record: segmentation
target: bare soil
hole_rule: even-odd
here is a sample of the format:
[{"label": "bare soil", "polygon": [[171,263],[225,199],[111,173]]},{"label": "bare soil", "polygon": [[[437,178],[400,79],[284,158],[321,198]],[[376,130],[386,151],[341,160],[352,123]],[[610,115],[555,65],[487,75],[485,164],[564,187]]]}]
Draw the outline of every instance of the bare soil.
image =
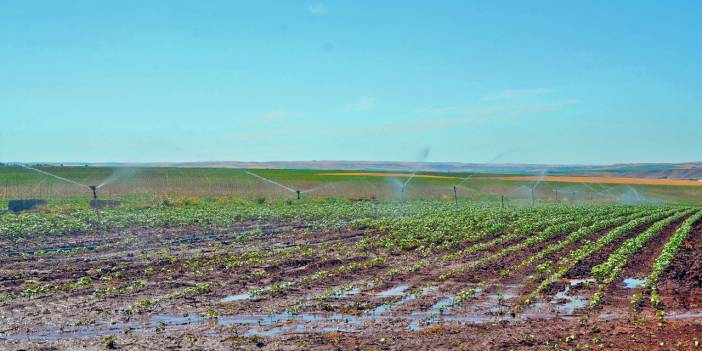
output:
[{"label": "bare soil", "polygon": [[[565,238],[567,233],[444,281],[438,279],[438,273],[479,258],[511,243],[408,273],[388,276],[388,270],[407,267],[430,256],[412,252],[387,252],[379,246],[359,251],[355,245],[360,239],[383,235],[372,230],[347,228],[331,230],[309,224],[293,223],[247,222],[220,228],[135,228],[53,237],[37,237],[21,250],[63,247],[81,250],[17,255],[18,247],[4,242],[0,256],[0,350],[120,349],[125,350],[179,349],[190,350],[339,350],[404,350],[408,349],[469,350],[594,349],[623,350],[694,349],[702,339],[702,224],[697,224],[662,280],[660,291],[670,315],[660,321],[649,307],[635,312],[626,302],[630,292],[621,289],[619,280],[611,290],[612,297],[599,310],[579,305],[580,298],[587,302],[588,290],[565,281],[517,315],[509,312],[535,284],[533,266],[503,278],[499,271],[517,263],[549,245]],[[640,276],[650,271],[651,262],[680,223],[676,223],[654,238],[627,266],[622,276]],[[612,246],[586,260],[567,277],[588,279],[591,267],[605,259],[622,241],[643,231],[647,225],[623,236]],[[471,288],[476,290],[459,305],[450,304],[459,292]],[[584,240],[568,245],[560,254],[577,248]],[[606,229],[585,238],[591,240],[605,233]],[[386,261],[372,261],[379,257],[387,257]],[[255,230],[255,235],[240,236]],[[556,253],[546,259],[558,259]]]}]

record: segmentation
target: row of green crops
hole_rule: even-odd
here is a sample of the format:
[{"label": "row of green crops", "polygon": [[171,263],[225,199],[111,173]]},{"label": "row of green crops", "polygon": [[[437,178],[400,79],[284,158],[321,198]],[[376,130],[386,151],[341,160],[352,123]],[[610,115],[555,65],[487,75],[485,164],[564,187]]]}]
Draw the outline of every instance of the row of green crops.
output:
[{"label": "row of green crops", "polygon": [[[670,266],[680,247],[690,234],[694,225],[702,219],[702,211],[699,211],[685,220],[682,224],[665,244],[662,251],[652,264],[652,271],[646,279],[644,285],[644,289],[650,289],[650,302],[654,307],[658,307],[661,302],[660,296],[656,285],[661,276]],[[636,304],[643,294],[635,294],[632,298],[632,303]]]},{"label": "row of green crops", "polygon": [[551,254],[555,253],[563,249],[569,245],[573,244],[581,240],[587,236],[608,228],[622,224],[645,215],[648,212],[639,210],[632,213],[624,209],[619,215],[619,217],[602,219],[589,226],[585,226],[570,234],[564,239],[548,246],[537,253],[525,259],[513,267],[507,268],[501,272],[501,275],[506,276],[513,272],[529,266]]},{"label": "row of green crops", "polygon": [[478,251],[481,251],[512,240],[517,239],[540,230],[549,226],[557,225],[586,215],[592,211],[597,211],[601,209],[580,209],[572,209],[562,212],[558,210],[552,210],[548,212],[539,213],[537,217],[525,217],[514,222],[511,230],[487,242],[481,242],[467,247],[457,252],[444,255],[442,259],[446,261],[451,261]]},{"label": "row of green crops", "polygon": [[[344,222],[352,221],[354,225],[362,226],[370,224],[377,218],[388,217],[401,218],[418,214],[436,212],[438,207],[449,211],[453,207],[439,201],[416,201],[418,202],[388,203],[361,202],[355,203],[345,202],[311,203],[303,205],[267,204],[258,205],[254,204],[230,205],[204,204],[189,206],[161,206],[141,208],[129,207],[101,210],[99,214],[92,210],[77,208],[58,210],[54,209],[16,214],[10,213],[0,214],[0,238],[5,240],[19,238],[30,235],[54,235],[84,233],[98,228],[105,229],[117,229],[133,226],[166,228],[192,225],[205,226],[224,226],[243,221],[300,221],[315,220],[324,225],[332,226]],[[473,211],[481,207],[463,207]]]},{"label": "row of green crops", "polygon": [[600,237],[595,242],[586,242],[580,247],[568,253],[557,261],[548,277],[541,282],[524,300],[526,304],[530,303],[546,288],[559,280],[574,267],[579,263],[594,253],[612,244],[618,238],[626,233],[634,230],[639,227],[659,220],[680,211],[677,209],[668,209],[655,211],[644,217],[640,217],[632,220],[611,230],[606,234]]},{"label": "row of green crops", "polygon": [[455,267],[448,271],[441,274],[439,279],[446,279],[452,277],[465,271],[484,264],[495,261],[509,254],[529,247],[548,240],[554,237],[587,225],[598,220],[610,218],[619,215],[617,212],[605,211],[600,212],[594,211],[580,218],[563,223],[555,224],[548,227],[542,231],[529,236],[522,241],[504,248],[492,254],[475,261],[470,262]]},{"label": "row of green crops", "polygon": [[603,285],[607,285],[615,280],[621,271],[626,265],[631,257],[642,249],[650,239],[657,235],[667,227],[676,221],[680,220],[685,216],[690,214],[691,210],[679,213],[657,222],[642,233],[635,237],[627,240],[616,250],[610,255],[606,261],[593,267],[592,272],[593,276],[597,278]]},{"label": "row of green crops", "polygon": [[[243,204],[223,205],[210,203],[188,206],[160,206],[140,208],[130,207],[100,210],[99,214],[91,210],[78,208],[54,209],[16,214],[8,213],[0,214],[0,239],[15,240],[26,236],[72,234],[88,232],[96,228],[107,229],[118,229],[131,226],[150,227],[179,227],[191,225],[216,227],[244,221],[317,221],[321,225],[333,226],[348,223],[359,227],[371,226],[394,234],[387,239],[386,245],[408,248],[416,248],[420,241],[432,245],[447,245],[499,232],[514,224],[533,223],[532,218],[560,218],[564,215],[577,215],[595,211],[605,211],[622,206],[602,206],[580,207],[558,205],[528,208],[516,208],[502,209],[485,205],[463,204],[457,206],[441,201],[407,201],[403,202],[326,202],[289,205],[283,204]],[[529,232],[532,228],[525,226],[519,233]]]}]

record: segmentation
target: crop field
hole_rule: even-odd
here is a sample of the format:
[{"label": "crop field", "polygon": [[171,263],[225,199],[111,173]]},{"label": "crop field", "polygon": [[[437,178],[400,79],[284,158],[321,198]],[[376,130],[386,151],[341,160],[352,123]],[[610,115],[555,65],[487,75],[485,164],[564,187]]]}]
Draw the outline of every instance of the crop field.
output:
[{"label": "crop field", "polygon": [[[437,199],[452,200],[454,185],[459,198],[473,201],[498,203],[502,199],[515,205],[531,204],[533,195],[536,203],[566,203],[673,204],[702,205],[702,181],[679,181],[680,185],[670,180],[628,178],[629,184],[621,182],[621,178],[600,178],[602,182],[595,182],[596,177],[518,176],[463,173],[360,172],[274,169],[257,169],[250,172],[303,192],[303,197],[307,199],[333,198],[350,199]],[[185,196],[200,197],[266,197],[270,199],[288,199],[292,197],[290,191],[263,181],[241,169],[195,168],[131,168],[46,166],[39,169],[86,185],[105,184],[100,190],[101,198],[117,199],[140,205],[152,205],[167,199]],[[51,205],[85,204],[91,190],[22,167],[0,166],[0,201],[25,198],[46,198]],[[588,181],[580,183],[578,179]]]},{"label": "crop field", "polygon": [[[601,187],[606,191],[576,193],[572,184],[519,182],[452,177],[414,177],[400,192],[384,177],[331,176],[312,171],[259,170],[254,173],[280,184],[277,189],[267,182],[234,170],[148,169],[117,177],[99,193],[123,202],[121,207],[94,210],[87,207],[88,190],[57,183],[44,176],[0,166],[0,186],[5,185],[5,198],[48,197],[48,205],[28,212],[0,214],[0,349],[59,350],[69,349],[334,350],[432,349],[495,350],[542,349],[694,349],[702,347],[702,209],[695,204],[693,189]],[[68,168],[49,170],[81,183],[96,184],[113,176],[114,170]],[[628,203],[610,194],[625,193],[637,188],[638,203]],[[297,201],[295,189],[327,189],[325,193],[306,192]],[[516,197],[525,186],[536,194],[535,198]],[[453,193],[457,179],[465,190]],[[36,184],[44,181],[40,194]]]}]

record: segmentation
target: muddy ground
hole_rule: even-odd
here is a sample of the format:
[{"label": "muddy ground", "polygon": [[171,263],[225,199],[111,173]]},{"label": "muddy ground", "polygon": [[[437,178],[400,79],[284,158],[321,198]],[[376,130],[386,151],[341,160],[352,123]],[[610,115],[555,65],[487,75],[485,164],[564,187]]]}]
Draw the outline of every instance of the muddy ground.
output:
[{"label": "muddy ground", "polygon": [[[614,285],[608,287],[604,305],[591,309],[589,299],[596,290],[589,277],[589,268],[607,258],[613,247],[590,258],[519,313],[513,309],[538,283],[535,265],[503,277],[499,271],[568,236],[566,232],[534,247],[513,253],[496,263],[471,269],[447,280],[437,279],[442,272],[490,253],[479,252],[447,262],[422,252],[386,252],[379,246],[356,247],[359,240],[382,236],[376,230],[345,227],[328,229],[314,223],[248,222],[220,228],[132,228],[83,234],[31,238],[31,245],[2,244],[0,272],[0,350],[120,349],[125,350],[228,350],[235,349],[268,350],[318,349],[323,350],[454,349],[473,350],[552,349],[665,350],[698,349],[702,340],[702,224],[697,224],[659,286],[667,314],[657,316],[650,307],[632,308],[628,299],[639,288],[628,279],[644,277],[664,244],[681,222],[677,222],[654,238],[645,249],[635,256]],[[617,241],[616,245],[646,229],[645,225]],[[603,230],[584,238],[591,241],[608,231]],[[470,291],[459,305],[456,300],[466,289]],[[582,240],[566,247],[566,252],[582,245]],[[490,251],[515,243],[509,240]],[[477,241],[493,240],[499,233]],[[546,257],[556,260],[561,253]]]}]

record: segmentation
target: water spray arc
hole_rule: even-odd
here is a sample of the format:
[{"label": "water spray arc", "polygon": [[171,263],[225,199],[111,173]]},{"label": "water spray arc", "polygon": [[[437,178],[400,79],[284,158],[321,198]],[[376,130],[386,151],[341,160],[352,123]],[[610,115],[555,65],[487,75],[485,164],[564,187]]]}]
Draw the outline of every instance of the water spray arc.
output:
[{"label": "water spray arc", "polygon": [[245,171],[245,173],[275,185],[293,193],[297,192],[297,190],[291,188],[279,183],[249,171]]},{"label": "water spray arc", "polygon": [[408,184],[415,176],[417,171],[413,171],[415,172],[411,174],[411,175],[403,184],[401,189],[401,193],[404,193],[405,191],[405,189]]},{"label": "water spray arc", "polygon": [[325,186],[320,186],[305,190],[298,190],[294,189],[272,180],[259,175],[249,171],[245,171],[245,173],[255,177],[269,183],[273,184],[290,192],[296,194],[297,200],[301,200],[301,194],[312,192],[323,188]]},{"label": "water spray arc", "polygon": [[77,186],[84,187],[88,187],[89,189],[89,186],[69,179],[65,178],[59,176],[39,169],[35,168],[22,164],[16,164],[19,166],[39,173],[50,176],[52,177]]},{"label": "water spray arc", "polygon": [[92,193],[92,199],[90,202],[90,207],[92,208],[115,207],[120,205],[120,202],[116,200],[98,200],[97,190],[106,185],[112,182],[117,179],[114,175],[108,178],[98,185],[88,185],[69,179],[59,176],[55,174],[32,167],[20,163],[16,165],[30,170],[65,182],[76,186],[88,188]]},{"label": "water spray arc", "polygon": [[532,185],[531,190],[531,205],[534,206],[535,204],[535,195],[534,191],[538,186],[544,179],[547,171],[548,170],[544,169],[541,172],[540,176],[536,179],[535,183]]},{"label": "water spray arc", "polygon": [[457,183],[453,186],[455,204],[458,205],[457,186],[459,186],[461,185],[474,176],[476,174],[471,174],[463,178]]},{"label": "water spray arc", "polygon": [[[454,196],[456,204],[457,202],[457,192],[456,190],[457,186],[463,185],[466,182],[472,178],[476,175],[476,173],[472,173],[463,178],[458,182],[454,185]],[[484,162],[487,164],[489,164],[501,158],[507,154],[512,152],[516,150],[507,150],[500,153],[499,153],[492,158]],[[503,209],[504,205],[504,195],[501,195],[501,206]]]},{"label": "water spray arc", "polygon": [[[403,183],[401,189],[401,194],[403,194],[404,195],[406,187],[413,179],[416,175],[419,170],[416,166],[415,168],[411,174]],[[425,162],[429,155],[431,149],[427,146],[421,150],[420,154],[418,158],[418,162]]]}]

